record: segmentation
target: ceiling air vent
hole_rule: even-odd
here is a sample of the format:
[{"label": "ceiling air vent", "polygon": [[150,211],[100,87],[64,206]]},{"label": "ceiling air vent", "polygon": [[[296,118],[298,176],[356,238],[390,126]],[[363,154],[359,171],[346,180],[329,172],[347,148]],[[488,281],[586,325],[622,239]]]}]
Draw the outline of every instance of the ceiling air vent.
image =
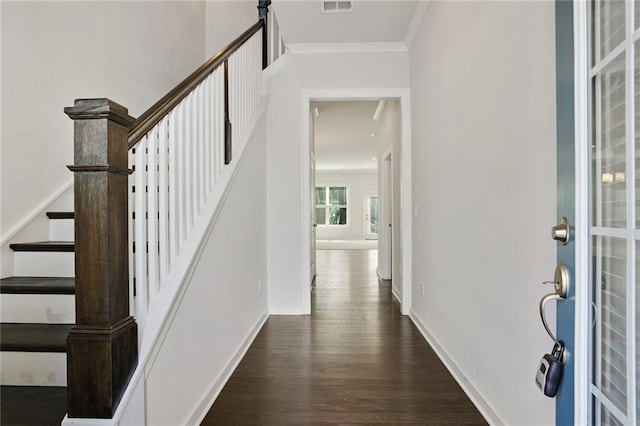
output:
[{"label": "ceiling air vent", "polygon": [[353,10],[353,0],[321,0],[321,13],[342,13],[349,12]]}]

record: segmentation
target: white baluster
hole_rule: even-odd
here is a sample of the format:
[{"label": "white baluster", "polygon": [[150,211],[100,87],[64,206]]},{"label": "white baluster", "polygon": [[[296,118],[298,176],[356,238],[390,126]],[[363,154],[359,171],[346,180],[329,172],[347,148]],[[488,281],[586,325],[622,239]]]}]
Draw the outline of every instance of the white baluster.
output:
[{"label": "white baluster", "polygon": [[[128,235],[129,279],[130,301],[130,311],[133,316],[137,316],[136,311],[136,305],[134,293],[134,286],[133,286],[135,275],[135,256],[133,252],[134,240],[135,242],[134,231],[135,221],[133,217],[135,213],[134,198],[133,187],[134,189],[134,178],[130,177],[128,180]],[[128,155],[128,164],[131,169],[134,169],[135,156],[134,154],[135,150],[129,150]]]},{"label": "white baluster", "polygon": [[268,30],[269,34],[268,39],[269,50],[270,64],[276,60],[276,51],[275,46],[276,40],[275,35],[275,31],[276,21],[275,16],[272,12],[272,14],[268,14]]},{"label": "white baluster", "polygon": [[137,319],[139,323],[144,323],[146,318],[148,305],[147,280],[147,259],[145,251],[147,238],[146,237],[146,188],[147,184],[146,161],[147,137],[146,135],[136,147],[134,180],[135,182],[135,255],[136,279],[135,283],[136,289],[136,309]]},{"label": "white baluster", "polygon": [[159,124],[158,153],[158,212],[159,220],[158,218],[159,269],[159,287],[168,274],[169,269],[168,260],[169,255],[168,222],[169,207],[168,194],[168,126],[169,118],[165,116]]},{"label": "white baluster", "polygon": [[205,198],[205,153],[205,144],[204,127],[206,118],[205,113],[205,89],[206,81],[197,88],[198,94],[198,163],[198,187],[199,191],[198,198],[198,213],[204,204]]},{"label": "white baluster", "polygon": [[248,113],[247,112],[248,105],[247,100],[247,87],[246,71],[248,68],[248,61],[249,45],[246,43],[242,48],[242,65],[240,69],[240,79],[242,87],[241,99],[240,100],[242,108],[242,125],[240,133],[242,136],[246,127]]},{"label": "white baluster", "polygon": [[262,65],[261,54],[262,50],[261,39],[262,35],[256,39],[257,58],[259,58],[254,66],[253,79],[255,87],[254,106],[254,113],[260,97],[260,90],[262,78]]},{"label": "white baluster", "polygon": [[228,100],[229,104],[229,116],[232,123],[232,140],[235,139],[235,131],[237,124],[235,120],[236,118],[236,103],[234,99],[236,98],[235,83],[235,77],[234,73],[235,67],[235,54],[230,56],[228,61],[229,65],[229,85],[228,83],[229,96]]},{"label": "white baluster", "polygon": [[177,134],[176,124],[177,110],[175,109],[168,114],[168,126],[169,130],[168,141],[168,187],[169,199],[168,203],[169,241],[169,262],[172,263],[176,259],[178,251],[178,198],[176,194],[178,186],[177,170],[178,160],[176,144]]},{"label": "white baluster", "polygon": [[177,176],[177,183],[176,187],[177,203],[176,219],[178,224],[178,235],[179,239],[177,243],[178,250],[185,241],[187,232],[186,225],[187,221],[186,196],[186,177],[185,166],[186,162],[185,119],[185,106],[183,101],[177,106],[176,123],[176,133],[177,137],[175,142],[176,150]]},{"label": "white baluster", "polygon": [[219,120],[220,120],[219,116],[220,112],[218,106],[219,84],[219,69],[213,72],[212,78],[211,99],[211,143],[212,153],[211,151],[212,171],[212,187],[215,187],[217,181],[218,171],[217,163],[218,153],[218,138],[220,127]]},{"label": "white baluster", "polygon": [[234,103],[235,107],[235,126],[234,137],[232,143],[234,148],[236,147],[238,140],[239,134],[241,127],[241,117],[240,110],[241,106],[240,79],[239,71],[240,67],[240,54],[238,50],[234,55],[235,57],[233,70],[234,80],[234,86],[235,88],[234,99],[229,101]]},{"label": "white baluster", "polygon": [[157,155],[158,125],[149,132],[147,140],[147,199],[147,242],[141,249],[146,250],[148,261],[148,275],[149,303],[152,304],[156,299],[158,292],[158,220],[157,197],[158,193],[157,168]]},{"label": "white baluster", "polygon": [[224,121],[225,117],[224,102],[224,72],[219,68],[216,72],[216,87],[215,106],[216,128],[216,135],[214,147],[215,149],[215,181],[217,182],[221,172],[224,161],[224,141],[225,125]]},{"label": "white baluster", "polygon": [[256,63],[256,40],[255,36],[250,39],[249,44],[249,52],[250,50],[249,59],[249,67],[247,75],[247,81],[249,85],[249,114],[250,118],[253,115],[254,109],[253,101],[255,97],[255,82],[253,78],[254,76],[254,67]]},{"label": "white baluster", "polygon": [[210,94],[212,77],[210,74],[205,80],[203,85],[204,93],[203,105],[204,107],[203,112],[204,120],[203,118],[204,138],[203,136],[204,144],[204,171],[203,175],[204,187],[204,200],[206,200],[210,192],[212,183],[211,180],[211,173],[212,167],[210,159],[211,147],[211,132],[210,134],[212,119],[210,112],[211,110],[211,101]]},{"label": "white baluster", "polygon": [[262,73],[262,45],[261,43],[262,35],[261,33],[260,38],[256,38],[256,52],[257,61],[254,65],[253,71],[254,93],[254,112],[256,111],[256,107],[258,103],[258,99],[260,98],[260,85]]},{"label": "white baluster", "polygon": [[183,142],[185,146],[185,167],[184,171],[185,175],[185,186],[184,190],[185,194],[185,203],[186,235],[188,235],[191,230],[193,222],[193,153],[192,151],[193,147],[192,138],[193,140],[192,121],[192,93],[184,100],[185,125],[184,132],[185,137]]}]

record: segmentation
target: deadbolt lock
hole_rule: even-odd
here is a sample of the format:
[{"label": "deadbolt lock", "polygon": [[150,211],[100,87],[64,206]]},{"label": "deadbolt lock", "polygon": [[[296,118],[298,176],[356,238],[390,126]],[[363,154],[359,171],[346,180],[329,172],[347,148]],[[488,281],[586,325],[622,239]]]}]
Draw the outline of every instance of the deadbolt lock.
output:
[{"label": "deadbolt lock", "polygon": [[553,239],[563,244],[563,245],[567,245],[570,239],[570,227],[567,218],[563,217],[560,224],[552,227],[551,235]]}]

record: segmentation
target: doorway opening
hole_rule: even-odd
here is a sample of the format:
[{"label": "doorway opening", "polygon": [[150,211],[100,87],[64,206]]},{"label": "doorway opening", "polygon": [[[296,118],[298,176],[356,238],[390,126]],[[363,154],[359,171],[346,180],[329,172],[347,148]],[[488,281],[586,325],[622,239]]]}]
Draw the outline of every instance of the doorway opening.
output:
[{"label": "doorway opening", "polygon": [[382,150],[381,145],[392,139],[391,135],[387,135],[390,120],[394,118],[391,114],[383,114],[385,101],[313,101],[310,106],[311,110],[310,118],[314,132],[310,133],[311,169],[315,169],[315,176],[311,176],[312,180],[311,189],[314,194],[312,215],[315,219],[316,249],[378,249],[378,158]]},{"label": "doorway opening", "polygon": [[[410,255],[403,258],[402,253],[410,254],[410,166],[408,90],[370,90],[365,96],[360,90],[334,91],[304,91],[302,95],[302,157],[303,216],[312,219],[303,221],[303,271],[310,271],[307,288],[303,282],[302,303],[304,311],[311,312],[311,285],[315,276],[316,249],[335,248],[378,248],[378,263],[376,271],[380,278],[393,280],[393,293],[400,303],[403,314],[409,314],[411,303],[411,276],[403,277],[402,270],[411,271]],[[368,127],[357,121],[351,113],[357,109],[366,111]],[[337,120],[338,124],[329,129],[324,128],[325,121]],[[361,141],[359,145],[351,132],[360,132]],[[366,145],[370,150],[362,152],[362,145]],[[386,160],[387,172],[382,172]]]}]

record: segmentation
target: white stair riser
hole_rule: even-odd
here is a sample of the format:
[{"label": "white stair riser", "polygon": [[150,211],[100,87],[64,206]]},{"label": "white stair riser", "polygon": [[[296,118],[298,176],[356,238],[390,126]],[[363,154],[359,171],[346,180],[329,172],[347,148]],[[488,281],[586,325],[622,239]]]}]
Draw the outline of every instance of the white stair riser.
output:
[{"label": "white stair riser", "polygon": [[0,300],[0,318],[3,323],[50,323],[75,324],[75,308],[74,295],[23,294],[3,294]]},{"label": "white stair riser", "polygon": [[71,252],[14,252],[14,276],[30,276],[71,277],[75,276],[74,263],[75,253]]},{"label": "white stair riser", "polygon": [[1,373],[0,384],[4,385],[45,386],[66,386],[66,353],[13,352],[6,351],[1,353],[0,362],[0,369]]},{"label": "white stair riser", "polygon": [[49,240],[54,241],[74,241],[74,219],[50,219],[49,222]]}]

